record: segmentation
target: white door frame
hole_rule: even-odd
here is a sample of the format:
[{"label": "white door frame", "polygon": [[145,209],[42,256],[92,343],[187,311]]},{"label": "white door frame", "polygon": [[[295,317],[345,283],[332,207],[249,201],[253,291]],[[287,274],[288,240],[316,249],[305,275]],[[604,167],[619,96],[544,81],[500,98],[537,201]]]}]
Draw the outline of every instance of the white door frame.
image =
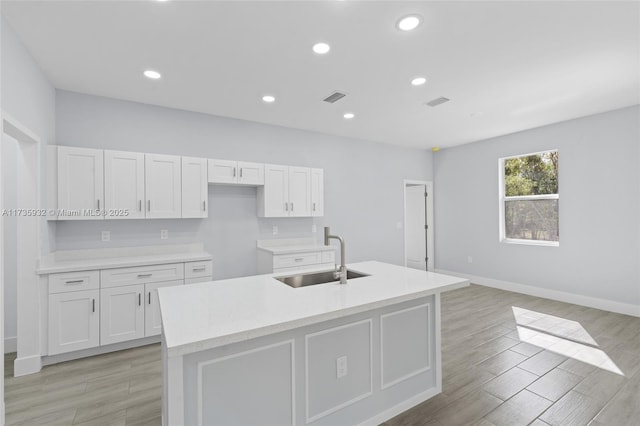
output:
[{"label": "white door frame", "polygon": [[428,224],[427,241],[427,255],[428,259],[427,266],[427,271],[434,271],[435,266],[434,245],[434,228],[433,187],[433,182],[431,181],[411,180],[405,179],[403,185],[403,193],[404,207],[403,211],[404,215],[404,266],[407,267],[407,200],[406,189],[408,186],[423,185],[427,188],[428,197],[427,198],[427,220]]},{"label": "white door frame", "polygon": [[[39,257],[41,228],[46,218],[35,216],[20,216],[17,222],[17,232],[18,236],[16,249],[17,257],[17,325],[17,357],[14,363],[14,372],[15,376],[33,373],[41,370],[41,309],[40,280],[35,271]],[[2,110],[1,115],[2,133],[14,138],[18,143],[18,158],[16,182],[19,186],[17,204],[18,209],[33,209],[37,211],[41,208],[41,142],[38,135]],[[4,354],[4,326],[2,323],[0,339],[0,353]],[[0,291],[4,293],[3,274],[0,274]],[[4,318],[4,304],[0,303],[0,317]],[[0,196],[0,205],[4,205],[3,196]],[[4,399],[4,390],[2,390],[2,399]]]}]

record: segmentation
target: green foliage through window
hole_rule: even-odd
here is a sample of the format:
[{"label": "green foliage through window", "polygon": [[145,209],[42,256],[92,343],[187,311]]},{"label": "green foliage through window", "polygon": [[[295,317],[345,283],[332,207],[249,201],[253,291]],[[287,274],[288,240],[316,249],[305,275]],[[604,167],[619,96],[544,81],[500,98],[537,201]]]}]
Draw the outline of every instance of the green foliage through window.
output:
[{"label": "green foliage through window", "polygon": [[554,242],[559,241],[559,206],[558,183],[558,151],[548,151],[541,153],[504,159],[503,165],[504,181],[503,195],[504,221],[504,236],[509,239],[549,241]]}]

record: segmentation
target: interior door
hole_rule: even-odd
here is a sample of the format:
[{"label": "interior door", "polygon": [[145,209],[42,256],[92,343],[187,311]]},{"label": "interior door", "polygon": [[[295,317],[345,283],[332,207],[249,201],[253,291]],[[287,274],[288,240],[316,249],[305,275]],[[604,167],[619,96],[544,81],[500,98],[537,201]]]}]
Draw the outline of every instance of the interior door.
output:
[{"label": "interior door", "polygon": [[416,269],[427,270],[427,241],[426,237],[427,233],[426,202],[426,185],[415,185],[405,187],[406,195],[406,227],[405,231],[406,245],[406,258],[407,266]]}]

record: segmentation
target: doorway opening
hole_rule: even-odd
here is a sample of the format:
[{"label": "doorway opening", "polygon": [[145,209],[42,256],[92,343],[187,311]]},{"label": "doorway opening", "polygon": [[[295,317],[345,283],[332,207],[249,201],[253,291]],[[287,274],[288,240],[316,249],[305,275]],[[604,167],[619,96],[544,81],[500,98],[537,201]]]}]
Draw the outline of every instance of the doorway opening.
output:
[{"label": "doorway opening", "polygon": [[404,180],[404,250],[405,266],[416,269],[434,271],[434,229],[433,225],[434,221],[433,208],[433,183],[428,181],[424,181]]}]

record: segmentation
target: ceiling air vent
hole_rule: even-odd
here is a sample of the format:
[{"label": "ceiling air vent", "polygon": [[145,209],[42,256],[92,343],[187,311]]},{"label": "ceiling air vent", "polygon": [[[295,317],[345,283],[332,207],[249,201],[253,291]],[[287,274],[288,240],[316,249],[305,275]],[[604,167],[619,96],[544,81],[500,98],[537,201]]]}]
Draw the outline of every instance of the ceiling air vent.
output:
[{"label": "ceiling air vent", "polygon": [[425,105],[427,105],[433,107],[440,105],[449,101],[451,99],[449,99],[445,97],[440,97],[438,98],[437,98],[425,103]]},{"label": "ceiling air vent", "polygon": [[347,94],[336,91],[324,99],[322,100],[329,103],[334,103],[346,96],[346,95]]}]

